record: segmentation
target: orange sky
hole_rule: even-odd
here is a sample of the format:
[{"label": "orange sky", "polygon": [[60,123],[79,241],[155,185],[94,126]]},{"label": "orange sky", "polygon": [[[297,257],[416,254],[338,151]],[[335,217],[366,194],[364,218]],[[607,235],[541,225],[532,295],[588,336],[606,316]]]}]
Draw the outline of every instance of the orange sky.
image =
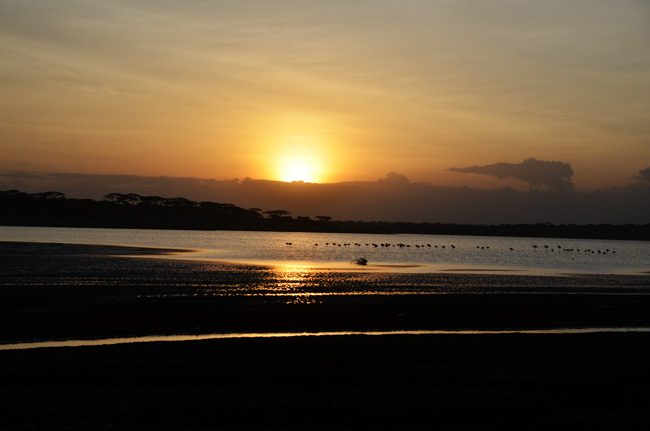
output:
[{"label": "orange sky", "polygon": [[448,172],[448,168],[504,162],[519,162],[528,157],[569,162],[574,167],[576,187],[584,189],[627,184],[635,173],[650,164],[650,59],[647,48],[650,37],[650,4],[644,1],[457,1],[385,0],[273,1],[258,0],[240,1],[36,1],[4,0],[0,5],[0,169],[69,172],[235,178],[306,179],[316,181],[376,180],[389,171],[401,172],[414,181],[493,188],[507,183],[488,177]]}]

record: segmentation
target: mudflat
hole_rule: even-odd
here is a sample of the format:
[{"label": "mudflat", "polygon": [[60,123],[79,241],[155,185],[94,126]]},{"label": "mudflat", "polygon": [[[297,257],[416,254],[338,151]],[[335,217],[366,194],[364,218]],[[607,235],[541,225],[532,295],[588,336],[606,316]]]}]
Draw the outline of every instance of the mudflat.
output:
[{"label": "mudflat", "polygon": [[[25,350],[0,352],[2,429],[366,429],[466,429],[503,427],[540,428],[563,424],[582,427],[647,428],[650,396],[650,333],[615,333],[607,334],[564,334],[340,336],[264,339],[244,339]],[[517,275],[431,274],[279,273],[271,268],[133,257],[172,251],[118,247],[48,244],[0,243],[0,341],[4,344],[26,341],[163,334],[441,329],[500,329],[650,326],[649,276],[597,276],[529,277]]]}]

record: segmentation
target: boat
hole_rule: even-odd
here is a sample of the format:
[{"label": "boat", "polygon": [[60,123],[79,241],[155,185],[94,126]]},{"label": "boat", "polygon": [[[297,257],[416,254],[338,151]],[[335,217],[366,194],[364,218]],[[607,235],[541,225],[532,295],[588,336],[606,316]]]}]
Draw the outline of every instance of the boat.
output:
[{"label": "boat", "polygon": [[366,258],[362,257],[358,258],[355,262],[357,265],[367,265],[368,261]]}]

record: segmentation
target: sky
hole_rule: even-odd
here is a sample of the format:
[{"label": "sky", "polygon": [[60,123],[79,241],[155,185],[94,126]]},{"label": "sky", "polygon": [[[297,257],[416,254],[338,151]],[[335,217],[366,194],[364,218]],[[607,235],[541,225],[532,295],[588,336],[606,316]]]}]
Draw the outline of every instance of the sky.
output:
[{"label": "sky", "polygon": [[414,182],[479,188],[528,187],[521,179],[481,174],[480,166],[517,166],[530,159],[571,165],[575,190],[589,190],[628,185],[650,162],[650,2],[643,0],[326,0],[246,0],[218,1],[191,0],[2,0],[0,12],[0,170],[11,171],[209,178],[244,178],[322,182],[375,181],[390,172],[402,174]]}]

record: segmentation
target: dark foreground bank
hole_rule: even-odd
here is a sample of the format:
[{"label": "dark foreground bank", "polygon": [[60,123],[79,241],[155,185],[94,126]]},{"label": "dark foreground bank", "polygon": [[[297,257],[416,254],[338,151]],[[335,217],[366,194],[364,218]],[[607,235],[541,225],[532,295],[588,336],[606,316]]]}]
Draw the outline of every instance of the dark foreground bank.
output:
[{"label": "dark foreground bank", "polygon": [[206,429],[497,429],[507,427],[522,429],[542,429],[562,425],[582,429],[595,427],[610,429],[646,429],[650,424],[650,376],[647,365],[650,360],[650,336],[643,334],[596,334],[586,335],[398,336],[372,337],[364,336],[139,344],[107,347],[46,349],[0,353],[2,429]]}]

